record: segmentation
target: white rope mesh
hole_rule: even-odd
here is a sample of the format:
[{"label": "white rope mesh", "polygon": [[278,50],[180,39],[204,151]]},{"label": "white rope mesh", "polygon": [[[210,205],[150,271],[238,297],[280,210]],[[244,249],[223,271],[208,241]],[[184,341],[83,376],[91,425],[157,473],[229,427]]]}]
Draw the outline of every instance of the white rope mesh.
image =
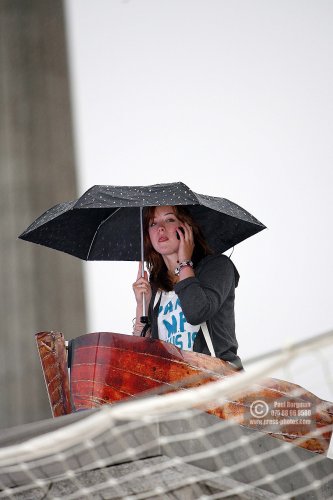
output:
[{"label": "white rope mesh", "polygon": [[78,420],[52,431],[52,421],[48,432],[0,449],[0,498],[124,498],[136,500],[147,498],[200,498],[204,499],[227,498],[233,495],[243,498],[304,498],[308,497],[321,499],[333,497],[333,461],[320,454],[311,452],[298,445],[312,438],[320,439],[322,434],[332,430],[330,422],[289,443],[252,428],[247,428],[232,420],[223,420],[203,412],[206,408],[229,401],[256,384],[274,370],[309,352],[319,352],[323,347],[332,345],[333,333],[330,332],[302,345],[293,345],[258,361],[251,363],[245,372],[240,372],[230,378],[170,394],[156,395],[101,408],[93,412],[81,413]]}]

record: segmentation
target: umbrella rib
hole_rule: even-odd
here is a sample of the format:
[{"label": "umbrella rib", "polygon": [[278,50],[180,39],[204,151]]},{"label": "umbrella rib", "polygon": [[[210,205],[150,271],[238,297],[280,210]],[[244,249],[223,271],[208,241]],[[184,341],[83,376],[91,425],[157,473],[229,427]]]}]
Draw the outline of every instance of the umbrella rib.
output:
[{"label": "umbrella rib", "polygon": [[98,232],[101,226],[106,222],[122,208],[123,207],[119,207],[113,212],[105,219],[101,222],[96,230],[90,245],[86,259],[87,260],[89,260],[91,250],[94,242],[96,238]]}]

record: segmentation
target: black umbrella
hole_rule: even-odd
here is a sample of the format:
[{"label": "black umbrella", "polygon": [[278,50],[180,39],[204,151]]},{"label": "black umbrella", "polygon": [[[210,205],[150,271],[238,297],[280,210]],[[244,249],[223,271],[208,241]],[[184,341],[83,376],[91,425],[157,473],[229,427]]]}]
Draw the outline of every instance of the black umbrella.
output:
[{"label": "black umbrella", "polygon": [[[263,224],[242,208],[226,199],[198,194],[190,190],[184,183],[174,183],[145,186],[94,186],[76,200],[59,204],[50,209],[38,218],[21,234],[19,238],[65,252],[85,260],[142,261],[142,277],[144,273],[143,232],[142,211],[145,206],[186,205],[191,214],[201,227],[205,238],[212,250],[221,253],[265,228]],[[145,312],[145,303],[143,299],[143,314],[142,321],[146,321]]]},{"label": "black umbrella", "polygon": [[99,260],[134,261],[143,260],[142,229],[142,208],[150,206],[185,205],[202,230],[208,244],[216,253],[222,253],[240,242],[264,229],[264,225],[244,209],[227,199],[198,194],[192,191],[182,182],[145,186],[93,186],[77,200],[59,204],[50,209],[38,218],[21,234],[19,238],[65,252],[85,260]]}]

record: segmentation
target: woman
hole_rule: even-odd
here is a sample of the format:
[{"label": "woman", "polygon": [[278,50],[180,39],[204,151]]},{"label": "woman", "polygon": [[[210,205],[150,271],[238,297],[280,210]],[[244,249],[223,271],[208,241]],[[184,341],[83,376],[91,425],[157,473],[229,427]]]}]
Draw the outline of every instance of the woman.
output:
[{"label": "woman", "polygon": [[[241,368],[241,362],[237,354],[238,345],[235,334],[234,306],[235,288],[238,283],[238,272],[229,258],[223,255],[213,255],[202,235],[201,231],[184,206],[160,206],[147,208],[144,218],[144,238],[145,254],[150,274],[149,281],[147,273],[141,278],[141,263],[136,281],[133,285],[137,306],[133,335],[143,334],[169,342],[182,349],[211,354],[212,348],[209,349],[209,337],[206,343],[204,334],[206,322],[216,356]],[[141,321],[144,293],[149,322],[146,327]]]}]

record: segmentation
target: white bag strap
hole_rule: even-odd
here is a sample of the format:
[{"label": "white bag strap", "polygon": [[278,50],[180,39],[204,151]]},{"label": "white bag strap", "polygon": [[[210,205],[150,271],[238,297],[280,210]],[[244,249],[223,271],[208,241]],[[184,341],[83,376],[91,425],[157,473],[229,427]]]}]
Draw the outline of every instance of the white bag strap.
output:
[{"label": "white bag strap", "polygon": [[206,342],[208,349],[212,357],[216,357],[216,354],[213,345],[208,328],[206,322],[205,322],[200,325]]},{"label": "white bag strap", "polygon": [[154,301],[153,308],[154,309],[160,298],[162,294],[162,292],[161,291],[157,291],[155,297]]}]

